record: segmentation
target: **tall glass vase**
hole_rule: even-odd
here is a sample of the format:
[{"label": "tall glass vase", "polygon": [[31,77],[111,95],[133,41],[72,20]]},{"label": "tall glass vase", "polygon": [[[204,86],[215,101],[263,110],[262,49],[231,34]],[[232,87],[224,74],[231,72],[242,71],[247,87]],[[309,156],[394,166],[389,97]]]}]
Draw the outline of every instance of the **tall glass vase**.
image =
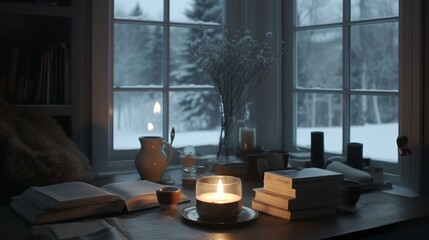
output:
[{"label": "tall glass vase", "polygon": [[227,160],[231,157],[235,155],[235,151],[237,144],[237,139],[236,122],[235,117],[231,117],[223,119],[222,117],[221,130],[217,155],[217,159],[220,160],[222,159]]}]

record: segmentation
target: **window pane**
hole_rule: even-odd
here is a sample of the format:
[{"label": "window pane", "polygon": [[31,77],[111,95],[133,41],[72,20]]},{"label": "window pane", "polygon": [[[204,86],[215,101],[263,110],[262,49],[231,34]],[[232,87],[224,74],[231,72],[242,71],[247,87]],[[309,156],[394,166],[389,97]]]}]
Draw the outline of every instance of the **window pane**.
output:
[{"label": "window pane", "polygon": [[115,0],[114,7],[114,17],[117,19],[135,19],[144,20],[163,21],[163,0]]},{"label": "window pane", "polygon": [[388,17],[393,17],[398,16],[399,10],[399,0],[351,0],[351,20],[357,20]]},{"label": "window pane", "polygon": [[220,33],[220,29],[212,29],[190,28],[171,27],[170,55],[171,53],[170,62],[170,84],[174,86],[184,86],[189,87],[197,85],[200,86],[213,86],[213,83],[209,75],[200,67],[196,66],[195,61],[189,60],[186,55],[189,51],[189,48],[192,42],[202,37],[204,31],[209,36],[217,37]]},{"label": "window pane", "polygon": [[161,85],[162,83],[162,65],[163,67],[162,54],[163,28],[158,26],[152,26],[116,23],[114,26],[115,27],[114,38],[114,85],[118,87],[131,87]]},{"label": "window pane", "polygon": [[317,94],[299,93],[297,96],[297,107],[296,105],[297,117],[296,121],[297,127],[296,140],[297,146],[310,148],[311,140],[311,131],[320,131],[324,132],[325,151],[342,154],[342,104],[341,95],[327,94]]},{"label": "window pane", "polygon": [[296,0],[296,26],[304,26],[325,24],[338,22],[342,21],[343,15],[342,10],[343,6],[342,4],[343,0]]},{"label": "window pane", "polygon": [[297,55],[297,87],[310,88],[342,88],[342,72],[343,68],[342,63],[342,34],[340,28],[328,28],[330,29],[314,30],[300,31],[296,33]]},{"label": "window pane", "polygon": [[218,95],[216,91],[176,91],[174,92],[170,92],[170,100],[169,125],[175,128],[176,135],[174,143],[175,147],[210,145],[217,145],[219,140],[220,127],[219,100]]},{"label": "window pane", "polygon": [[351,79],[351,89],[358,89],[398,90],[398,78],[399,70],[398,51],[399,47],[398,42],[398,23],[384,23],[380,24],[374,24],[351,27],[351,55],[350,59]]},{"label": "window pane", "polygon": [[223,0],[200,1],[190,0],[170,0],[170,21],[175,22],[200,23],[213,24],[217,25],[222,23],[223,5]]},{"label": "window pane", "polygon": [[162,136],[163,110],[162,93],[160,92],[150,91],[152,92],[114,92],[114,119],[113,123],[114,135],[114,150],[131,149],[138,149],[140,146],[138,138],[144,135],[151,135]]},{"label": "window pane", "polygon": [[376,96],[360,95],[358,96],[351,96],[351,106],[350,110],[351,118],[351,127],[350,138],[351,142],[359,142],[363,144],[363,151],[364,157],[368,157],[379,160],[396,163],[398,158],[396,139],[398,135],[398,97],[382,96]]}]

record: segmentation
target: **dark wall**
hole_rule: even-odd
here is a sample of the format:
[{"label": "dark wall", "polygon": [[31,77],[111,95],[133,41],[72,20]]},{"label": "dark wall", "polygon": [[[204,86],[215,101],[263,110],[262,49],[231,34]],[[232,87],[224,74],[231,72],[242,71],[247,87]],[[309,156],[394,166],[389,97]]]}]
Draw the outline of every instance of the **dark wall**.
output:
[{"label": "dark wall", "polygon": [[429,1],[421,0],[422,5],[421,12],[423,24],[422,25],[423,35],[422,47],[423,51],[422,62],[423,80],[422,78],[423,83],[422,84],[424,93],[423,94],[424,101],[422,105],[423,109],[423,140],[422,147],[423,145],[422,164],[422,195],[429,196],[429,18],[428,14],[424,14],[429,12]]}]

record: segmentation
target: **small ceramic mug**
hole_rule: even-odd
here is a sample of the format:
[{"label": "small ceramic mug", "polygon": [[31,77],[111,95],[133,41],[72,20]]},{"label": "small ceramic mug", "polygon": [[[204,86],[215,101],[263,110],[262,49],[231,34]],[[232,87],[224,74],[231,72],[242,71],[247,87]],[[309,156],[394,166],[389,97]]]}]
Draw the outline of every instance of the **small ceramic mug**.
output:
[{"label": "small ceramic mug", "polygon": [[158,202],[162,210],[172,209],[176,208],[177,204],[180,200],[181,192],[180,188],[171,186],[167,186],[169,187],[163,187],[156,190],[156,194]]}]

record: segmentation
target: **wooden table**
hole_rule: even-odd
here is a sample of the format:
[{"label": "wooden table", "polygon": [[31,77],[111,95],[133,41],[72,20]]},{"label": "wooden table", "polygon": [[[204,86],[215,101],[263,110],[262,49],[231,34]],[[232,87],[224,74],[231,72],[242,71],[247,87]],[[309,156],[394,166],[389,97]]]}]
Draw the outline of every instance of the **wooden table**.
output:
[{"label": "wooden table", "polygon": [[[258,218],[253,222],[244,226],[224,228],[219,226],[211,227],[196,226],[184,221],[179,212],[184,208],[195,204],[195,190],[183,188],[184,193],[190,198],[191,202],[178,205],[176,210],[162,210],[156,208],[119,216],[115,216],[131,228],[135,229],[137,239],[320,239],[325,238],[356,239],[385,234],[395,236],[402,234],[407,237],[418,236],[413,234],[429,233],[429,227],[414,227],[418,226],[429,226],[429,199],[424,197],[408,198],[377,191],[369,192],[362,195],[358,203],[362,206],[357,211],[351,212],[338,211],[335,215],[319,217],[296,221],[287,221],[260,213]],[[0,208],[0,239],[31,239],[31,227],[8,207],[4,206]],[[262,186],[262,183],[247,182],[243,178],[243,205],[249,207],[251,200],[254,196],[253,188]],[[108,182],[138,180],[138,174],[124,174],[115,176],[97,179],[96,185],[103,185]],[[180,186],[180,169],[175,168],[167,170],[174,181]]]}]

